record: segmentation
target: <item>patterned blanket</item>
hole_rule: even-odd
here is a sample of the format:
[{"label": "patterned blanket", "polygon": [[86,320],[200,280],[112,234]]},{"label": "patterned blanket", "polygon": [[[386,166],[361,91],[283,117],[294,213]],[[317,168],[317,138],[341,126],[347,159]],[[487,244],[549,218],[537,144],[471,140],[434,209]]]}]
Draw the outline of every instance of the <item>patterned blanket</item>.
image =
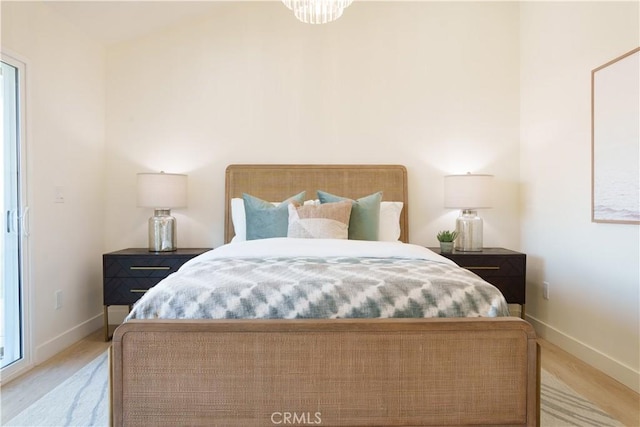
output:
[{"label": "patterned blanket", "polygon": [[136,303],[127,319],[205,319],[238,318],[259,319],[282,318],[308,318],[477,317],[509,316],[508,306],[500,291],[471,272],[457,266],[429,260],[393,258],[315,257],[246,258],[209,259],[194,263],[172,274],[150,290]]}]

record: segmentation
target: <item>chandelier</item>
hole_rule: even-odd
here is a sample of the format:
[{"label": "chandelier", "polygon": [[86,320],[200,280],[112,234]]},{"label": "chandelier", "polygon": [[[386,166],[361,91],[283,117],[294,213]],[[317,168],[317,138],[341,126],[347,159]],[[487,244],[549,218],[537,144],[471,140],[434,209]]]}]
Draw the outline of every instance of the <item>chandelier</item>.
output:
[{"label": "chandelier", "polygon": [[289,9],[293,11],[296,18],[304,23],[317,24],[324,24],[335,20],[342,16],[344,9],[350,5],[353,0],[281,0]]}]

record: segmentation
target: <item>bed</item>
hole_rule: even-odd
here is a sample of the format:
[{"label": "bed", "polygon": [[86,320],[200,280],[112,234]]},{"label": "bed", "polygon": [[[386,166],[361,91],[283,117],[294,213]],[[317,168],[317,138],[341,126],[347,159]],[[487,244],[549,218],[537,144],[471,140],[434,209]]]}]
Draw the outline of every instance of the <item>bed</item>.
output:
[{"label": "bed", "polygon": [[[531,324],[509,315],[504,298],[476,275],[428,253],[426,249],[408,243],[407,169],[397,165],[230,165],[226,171],[225,204],[225,243],[233,242],[193,260],[152,289],[133,308],[126,322],[115,330],[111,352],[112,424],[117,425],[150,425],[257,426],[280,425],[366,426],[539,425],[539,351]],[[377,194],[380,226],[376,235],[381,242],[365,242],[352,239],[280,237],[250,238],[248,233],[263,232],[263,225],[255,227],[253,212],[238,213],[238,202],[246,193],[266,203],[279,202],[305,191],[298,204],[287,204],[289,233],[325,232],[325,214],[292,225],[292,216],[335,209],[338,220],[330,220],[330,233],[350,233],[358,228],[351,222],[357,203],[340,201],[341,197],[356,200],[372,212],[367,205],[371,195]],[[394,207],[395,214],[383,220],[383,204]],[[318,190],[326,191],[327,204],[314,200]],[[383,232],[383,222],[389,220],[392,227]],[[351,209],[351,219],[339,216]],[[409,277],[396,278],[398,271]]]}]

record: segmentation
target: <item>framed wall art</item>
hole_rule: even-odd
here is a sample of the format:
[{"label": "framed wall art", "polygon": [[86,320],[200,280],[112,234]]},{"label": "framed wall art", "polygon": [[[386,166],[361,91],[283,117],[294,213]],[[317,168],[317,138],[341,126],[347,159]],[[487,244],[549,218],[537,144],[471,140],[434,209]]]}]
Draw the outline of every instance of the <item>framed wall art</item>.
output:
[{"label": "framed wall art", "polygon": [[592,222],[640,224],[640,47],[612,60],[592,71],[592,190]]}]

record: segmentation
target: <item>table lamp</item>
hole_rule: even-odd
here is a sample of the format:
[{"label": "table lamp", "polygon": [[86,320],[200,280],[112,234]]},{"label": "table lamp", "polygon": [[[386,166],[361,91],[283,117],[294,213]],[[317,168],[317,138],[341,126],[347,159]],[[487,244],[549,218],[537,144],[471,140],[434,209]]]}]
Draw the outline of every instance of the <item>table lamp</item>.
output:
[{"label": "table lamp", "polygon": [[165,252],[177,250],[176,239],[176,220],[171,214],[171,208],[187,207],[187,175],[159,172],[161,173],[137,173],[137,207],[154,208],[154,215],[149,220],[149,252]]},{"label": "table lamp", "polygon": [[461,214],[456,221],[456,229],[458,236],[455,241],[454,250],[476,252],[483,251],[483,222],[477,213],[477,209],[491,207],[491,187],[493,175],[467,173],[463,175],[451,175],[445,176],[445,207],[461,209]]}]

